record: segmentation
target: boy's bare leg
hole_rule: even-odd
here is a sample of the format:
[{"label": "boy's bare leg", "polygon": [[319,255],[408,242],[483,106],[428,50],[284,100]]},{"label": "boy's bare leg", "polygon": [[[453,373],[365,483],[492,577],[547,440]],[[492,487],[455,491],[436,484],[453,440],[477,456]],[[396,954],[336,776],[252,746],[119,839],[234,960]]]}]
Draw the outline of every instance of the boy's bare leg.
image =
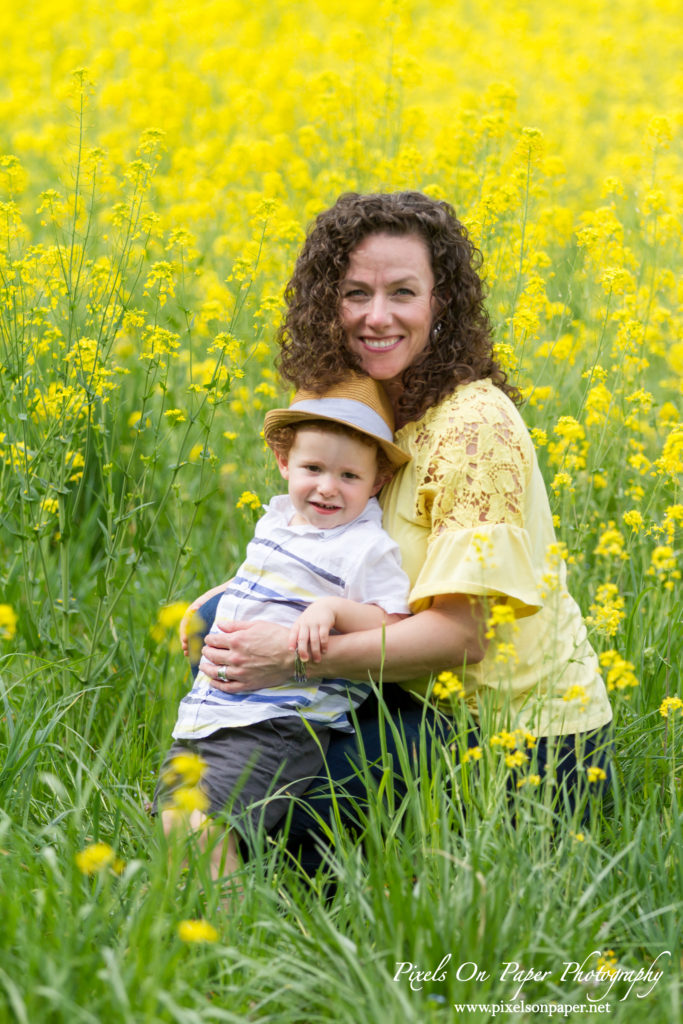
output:
[{"label": "boy's bare leg", "polygon": [[210,850],[210,867],[212,879],[218,881],[234,874],[240,867],[237,845],[233,832],[220,826],[213,825],[211,819],[201,811],[195,810],[188,815],[180,815],[177,810],[168,809],[161,812],[162,824],[165,836],[169,838],[181,831],[187,836],[197,835],[199,846],[202,851]]}]

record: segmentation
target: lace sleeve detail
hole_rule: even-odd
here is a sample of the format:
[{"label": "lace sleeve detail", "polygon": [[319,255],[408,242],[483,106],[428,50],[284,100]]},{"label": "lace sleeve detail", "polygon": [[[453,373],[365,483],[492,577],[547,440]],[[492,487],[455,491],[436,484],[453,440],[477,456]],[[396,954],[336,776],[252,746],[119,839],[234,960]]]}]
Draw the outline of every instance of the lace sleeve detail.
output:
[{"label": "lace sleeve detail", "polygon": [[531,472],[531,441],[514,407],[502,393],[469,385],[451,402],[443,405],[435,422],[424,421],[415,438],[415,457],[418,471],[417,512],[419,519],[428,520],[433,536],[452,529],[471,529],[484,524],[507,524],[523,528],[525,492]]}]

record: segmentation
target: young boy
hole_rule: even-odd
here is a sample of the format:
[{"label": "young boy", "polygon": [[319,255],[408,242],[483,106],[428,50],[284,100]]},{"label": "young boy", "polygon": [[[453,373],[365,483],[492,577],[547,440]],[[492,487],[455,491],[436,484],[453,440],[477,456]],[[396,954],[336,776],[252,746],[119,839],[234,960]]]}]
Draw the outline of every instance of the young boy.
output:
[{"label": "young boy", "polygon": [[[357,373],[321,396],[298,392],[290,408],[267,413],[263,431],[288,487],[288,494],[275,497],[258,523],[243,564],[224,588],[212,630],[220,629],[221,621],[260,619],[291,626],[290,649],[297,651],[297,676],[280,686],[242,693],[228,693],[216,688],[213,679],[200,668],[191,691],[181,702],[173,736],[175,741],[164,764],[155,796],[167,834],[180,823],[173,792],[183,788],[183,755],[194,752],[205,762],[200,785],[206,795],[206,808],[195,808],[182,821],[184,827],[207,836],[207,817],[227,810],[231,824],[240,830],[240,818],[263,819],[266,828],[272,828],[287,809],[286,799],[270,794],[286,787],[288,794],[301,795],[307,787],[307,779],[319,772],[332,728],[350,731],[349,706],[357,707],[369,693],[369,683],[307,677],[304,663],[324,652],[331,629],[342,633],[374,628],[407,615],[408,579],[402,570],[397,546],[382,529],[380,508],[374,496],[396,468],[410,460],[393,442],[393,413],[380,384]],[[212,868],[215,877],[233,872],[238,866],[237,846],[232,829],[212,850]]]}]

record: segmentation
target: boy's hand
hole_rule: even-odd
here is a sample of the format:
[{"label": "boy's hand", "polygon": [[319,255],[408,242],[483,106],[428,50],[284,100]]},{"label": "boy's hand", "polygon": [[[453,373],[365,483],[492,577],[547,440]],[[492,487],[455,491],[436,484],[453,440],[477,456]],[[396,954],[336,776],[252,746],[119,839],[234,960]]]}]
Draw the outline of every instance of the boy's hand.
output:
[{"label": "boy's hand", "polygon": [[199,656],[203,642],[203,635],[207,627],[202,617],[198,611],[199,604],[195,603],[188,607],[179,626],[180,640],[184,656],[194,662],[198,661]]},{"label": "boy's hand", "polygon": [[314,602],[301,614],[292,627],[289,636],[288,649],[296,652],[302,661],[306,662],[310,658],[315,662],[319,662],[323,654],[326,653],[330,631],[335,626],[335,613],[332,605],[329,600],[324,598]]},{"label": "boy's hand", "polygon": [[[228,581],[204,593],[189,605],[179,625],[179,635],[183,653],[186,658],[191,656],[191,661],[198,661],[204,635],[208,627],[207,624],[198,612],[199,608],[218,593],[222,593],[228,585]],[[195,650],[197,639],[200,646]]]}]

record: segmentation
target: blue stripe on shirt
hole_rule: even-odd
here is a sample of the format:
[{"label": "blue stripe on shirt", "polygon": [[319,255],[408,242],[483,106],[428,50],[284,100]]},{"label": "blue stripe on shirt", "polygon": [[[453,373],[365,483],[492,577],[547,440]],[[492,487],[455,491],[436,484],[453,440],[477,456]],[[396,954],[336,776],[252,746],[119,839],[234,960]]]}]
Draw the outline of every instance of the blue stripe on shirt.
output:
[{"label": "blue stripe on shirt", "polygon": [[[217,706],[223,703],[245,703],[244,694],[229,694],[218,691],[211,691],[211,697],[207,694],[201,697],[195,697],[188,695],[182,699],[182,705],[188,705],[204,704]],[[303,696],[299,691],[285,696],[275,697],[259,693],[248,694],[248,703],[265,703],[275,705],[285,705],[295,703],[303,707],[311,705],[312,699]]]},{"label": "blue stripe on shirt", "polygon": [[238,575],[234,577],[232,582],[235,586],[227,586],[225,593],[241,596],[247,591],[252,591],[260,596],[269,600],[283,600],[282,592],[274,590],[260,582],[265,576],[267,578],[273,574],[263,569],[258,569],[259,575],[250,576]]},{"label": "blue stripe on shirt", "polygon": [[[228,587],[224,592],[225,594],[241,601],[252,601],[263,605],[263,597],[250,591],[257,591],[258,587],[252,587],[248,590],[242,590],[238,588]],[[288,597],[276,596],[268,596],[268,604],[288,606],[297,611],[302,612],[308,608],[310,602],[304,601],[296,601]]]},{"label": "blue stripe on shirt", "polygon": [[346,584],[343,579],[328,572],[323,569],[292,553],[292,551],[270,540],[263,538],[254,537],[251,543],[266,546],[283,553],[290,559],[299,563],[321,578],[345,589]]}]

